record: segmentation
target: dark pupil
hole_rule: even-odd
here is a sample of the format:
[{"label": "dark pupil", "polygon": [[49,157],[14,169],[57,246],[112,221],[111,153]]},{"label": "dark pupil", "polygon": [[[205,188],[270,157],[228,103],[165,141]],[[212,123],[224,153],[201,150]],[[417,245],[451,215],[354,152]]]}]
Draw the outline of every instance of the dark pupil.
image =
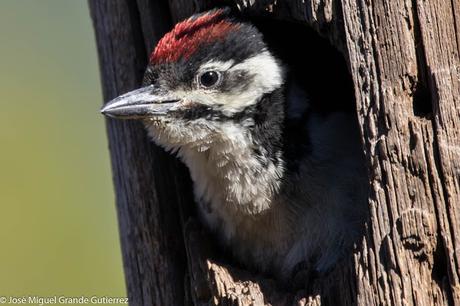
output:
[{"label": "dark pupil", "polygon": [[208,87],[209,87],[215,84],[218,80],[218,76],[217,72],[213,71],[210,71],[203,73],[200,78],[200,81],[203,86]]}]

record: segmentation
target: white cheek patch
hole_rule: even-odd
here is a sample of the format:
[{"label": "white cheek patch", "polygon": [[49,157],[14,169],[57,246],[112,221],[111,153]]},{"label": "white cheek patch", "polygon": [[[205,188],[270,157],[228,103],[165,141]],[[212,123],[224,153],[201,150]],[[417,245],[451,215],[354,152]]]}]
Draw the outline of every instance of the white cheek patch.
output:
[{"label": "white cheek patch", "polygon": [[256,85],[265,93],[270,92],[279,87],[283,84],[284,75],[284,71],[280,65],[276,60],[267,50],[262,53],[247,59],[239,64],[233,66],[229,71],[242,70],[247,71],[255,75],[254,84]]},{"label": "white cheek patch", "polygon": [[232,60],[227,62],[215,61],[210,61],[204,64],[200,67],[199,71],[215,70],[224,71],[228,74],[237,73],[240,71],[245,71],[252,75],[253,79],[246,89],[238,93],[223,93],[217,90],[216,91],[199,89],[189,94],[203,97],[206,96],[206,99],[199,99],[205,103],[213,104],[217,103],[223,105],[222,111],[228,115],[238,112],[248,106],[257,102],[264,94],[269,93],[278,88],[284,83],[284,72],[281,66],[273,56],[267,51],[249,58],[240,63],[236,64]]}]

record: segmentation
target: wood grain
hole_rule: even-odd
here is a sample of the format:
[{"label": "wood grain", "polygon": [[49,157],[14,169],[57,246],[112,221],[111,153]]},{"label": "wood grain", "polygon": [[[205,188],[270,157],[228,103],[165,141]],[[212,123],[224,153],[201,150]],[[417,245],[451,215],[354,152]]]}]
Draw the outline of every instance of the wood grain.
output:
[{"label": "wood grain", "polygon": [[[326,276],[308,283],[303,290],[290,292],[278,287],[273,281],[234,267],[219,256],[210,242],[211,238],[193,217],[193,203],[187,170],[182,165],[149,142],[140,124],[107,120],[107,125],[128,294],[131,305],[460,305],[460,22],[460,2],[456,0],[403,0],[399,1],[383,0],[368,1],[356,0],[231,0],[244,14],[300,22],[308,25],[330,41],[345,56],[354,88],[356,106],[368,168],[371,191],[369,198],[369,221],[361,241],[350,255]],[[223,3],[219,1],[203,0],[186,1],[180,0],[89,0],[96,35],[105,101],[139,86],[148,55],[160,37],[174,23],[194,13]]]},{"label": "wood grain", "polygon": [[[190,187],[190,183],[177,181],[175,175],[187,177],[187,173],[184,167],[179,167],[177,161],[153,145],[147,138],[141,123],[117,121],[108,119],[107,125],[117,208],[124,268],[129,300],[131,305],[184,305],[184,279],[186,268],[186,259],[182,239],[182,232],[177,212],[179,203],[187,207],[187,203],[180,203],[176,190],[186,194]],[[153,8],[140,12],[136,2],[120,0],[96,0],[89,3],[97,40],[104,100],[108,101],[120,94],[139,87],[147,61],[146,43],[154,44],[171,25],[163,23],[169,18],[169,12],[160,10],[163,6],[140,1],[144,6]]]}]

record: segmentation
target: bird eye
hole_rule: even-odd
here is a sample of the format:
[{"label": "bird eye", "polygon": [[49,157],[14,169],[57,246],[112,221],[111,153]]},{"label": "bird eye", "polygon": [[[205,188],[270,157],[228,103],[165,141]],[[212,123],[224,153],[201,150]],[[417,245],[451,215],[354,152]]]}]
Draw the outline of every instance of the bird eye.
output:
[{"label": "bird eye", "polygon": [[215,71],[207,71],[201,74],[200,74],[198,79],[201,86],[207,88],[211,87],[215,85],[220,81],[221,75],[219,72]]}]

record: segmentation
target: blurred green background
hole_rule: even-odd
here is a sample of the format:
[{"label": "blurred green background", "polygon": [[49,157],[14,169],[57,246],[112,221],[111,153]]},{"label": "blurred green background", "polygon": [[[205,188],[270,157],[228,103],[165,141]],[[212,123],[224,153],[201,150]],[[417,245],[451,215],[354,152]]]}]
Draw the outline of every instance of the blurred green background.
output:
[{"label": "blurred green background", "polygon": [[0,0],[0,232],[0,295],[65,295],[70,296],[91,295],[126,296],[125,291],[104,121],[98,110],[102,102],[95,42],[87,2],[83,0]]}]

